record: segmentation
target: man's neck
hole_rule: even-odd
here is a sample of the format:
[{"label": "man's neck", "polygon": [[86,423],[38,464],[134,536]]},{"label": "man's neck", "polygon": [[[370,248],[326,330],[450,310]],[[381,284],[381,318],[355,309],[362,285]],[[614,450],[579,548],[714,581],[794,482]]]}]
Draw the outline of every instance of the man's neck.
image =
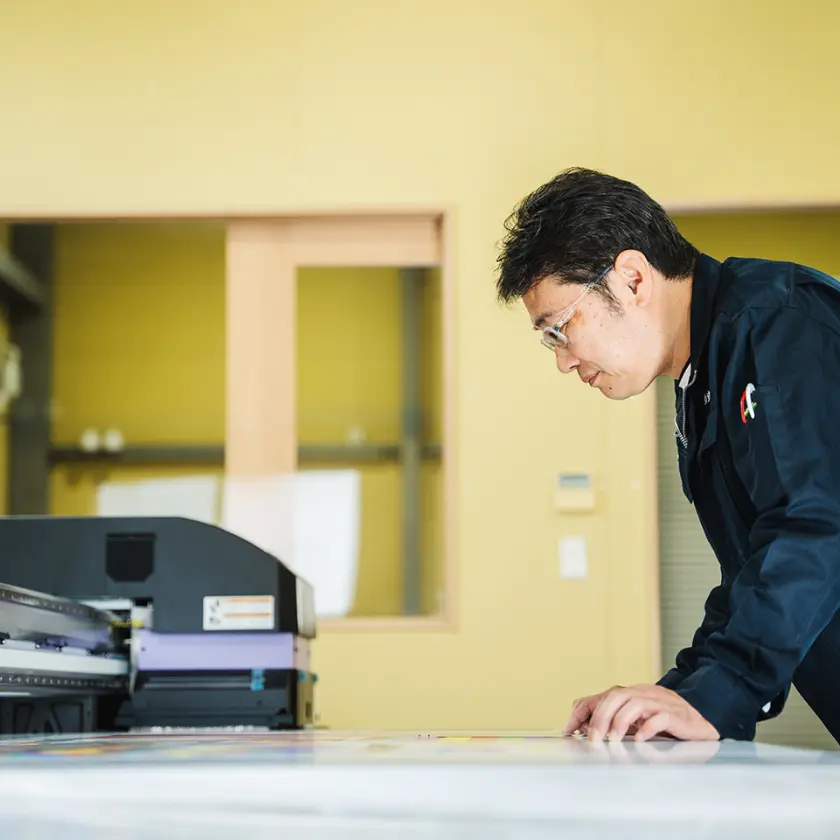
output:
[{"label": "man's neck", "polygon": [[692,277],[677,281],[663,280],[664,298],[664,316],[666,325],[673,325],[668,333],[666,346],[668,350],[663,374],[676,380],[680,378],[690,358],[691,342],[690,320],[691,322]]}]

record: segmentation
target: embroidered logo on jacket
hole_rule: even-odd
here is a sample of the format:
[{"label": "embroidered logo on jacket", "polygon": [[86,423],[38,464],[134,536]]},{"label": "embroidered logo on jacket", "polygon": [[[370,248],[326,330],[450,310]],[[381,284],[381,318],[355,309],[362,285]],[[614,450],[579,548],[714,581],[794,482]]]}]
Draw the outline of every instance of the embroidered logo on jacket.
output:
[{"label": "embroidered logo on jacket", "polygon": [[755,390],[755,386],[750,382],[741,396],[740,403],[740,410],[742,422],[746,424],[748,419],[755,419],[755,410],[757,403],[753,401],[752,396]]}]

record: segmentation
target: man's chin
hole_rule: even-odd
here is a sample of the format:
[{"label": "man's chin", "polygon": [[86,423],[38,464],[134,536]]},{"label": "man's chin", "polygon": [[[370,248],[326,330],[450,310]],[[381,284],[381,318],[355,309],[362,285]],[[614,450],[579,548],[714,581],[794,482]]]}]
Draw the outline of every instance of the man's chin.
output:
[{"label": "man's chin", "polygon": [[606,387],[602,388],[599,388],[603,396],[612,401],[623,401],[637,395],[635,392],[631,391],[620,390],[614,387]]},{"label": "man's chin", "polygon": [[648,389],[649,385],[644,387],[637,387],[611,388],[613,389],[604,388],[602,392],[604,396],[611,400],[618,401],[622,401],[642,395]]}]

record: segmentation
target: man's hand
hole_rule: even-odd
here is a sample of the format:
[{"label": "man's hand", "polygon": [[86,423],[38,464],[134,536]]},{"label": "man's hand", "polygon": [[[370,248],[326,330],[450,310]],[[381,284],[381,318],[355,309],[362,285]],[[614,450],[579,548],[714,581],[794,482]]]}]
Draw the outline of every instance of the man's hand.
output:
[{"label": "man's hand", "polygon": [[565,735],[585,728],[590,740],[599,741],[607,737],[618,741],[634,729],[636,741],[645,741],[660,734],[687,741],[719,740],[719,732],[697,712],[691,705],[670,689],[655,685],[638,685],[631,687],[616,686],[602,693],[578,699],[574,702],[571,716],[564,730]]}]

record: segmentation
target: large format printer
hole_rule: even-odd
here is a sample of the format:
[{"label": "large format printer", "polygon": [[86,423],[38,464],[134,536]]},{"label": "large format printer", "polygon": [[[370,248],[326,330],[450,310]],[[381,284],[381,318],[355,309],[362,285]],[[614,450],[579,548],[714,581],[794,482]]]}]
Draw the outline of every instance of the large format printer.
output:
[{"label": "large format printer", "polygon": [[177,728],[301,728],[312,723],[315,676],[310,665],[310,643],[317,633],[312,587],[271,554],[220,527],[182,518],[13,516],[0,518],[0,733],[120,731]]}]

